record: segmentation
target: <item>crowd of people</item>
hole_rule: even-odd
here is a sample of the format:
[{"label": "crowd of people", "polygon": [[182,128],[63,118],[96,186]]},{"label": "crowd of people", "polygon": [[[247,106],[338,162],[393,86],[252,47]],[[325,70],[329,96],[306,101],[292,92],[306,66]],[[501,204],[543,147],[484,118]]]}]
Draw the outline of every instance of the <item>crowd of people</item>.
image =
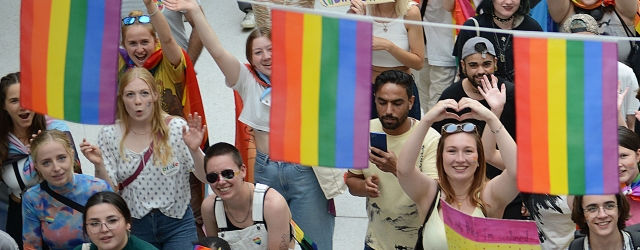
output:
[{"label": "crowd of people", "polygon": [[[7,74],[0,81],[0,155],[2,181],[0,186],[5,218],[0,218],[0,249],[283,249],[334,249],[335,208],[332,199],[327,198],[322,182],[311,166],[272,160],[269,153],[270,121],[270,79],[272,75],[272,39],[269,25],[257,25],[246,40],[246,58],[237,58],[226,50],[206,18],[198,0],[124,0],[122,9],[121,46],[119,53],[116,124],[103,126],[97,138],[84,138],[77,146],[66,123],[26,109],[20,104],[20,72]],[[634,130],[640,105],[637,76],[627,63],[634,44],[620,41],[618,53],[619,173],[620,190],[618,194],[577,196],[519,193],[516,181],[517,165],[515,83],[513,36],[499,30],[543,31],[538,22],[529,15],[530,2],[525,0],[484,0],[477,3],[477,13],[463,25],[496,29],[495,33],[463,30],[456,37],[451,29],[411,25],[403,20],[450,23],[455,0],[412,1],[406,0],[377,4],[351,0],[350,14],[394,19],[388,22],[373,21],[372,100],[371,107],[370,132],[386,134],[386,150],[370,147],[368,168],[348,171],[342,180],[352,195],[366,197],[367,229],[363,249],[448,249],[441,202],[473,217],[532,220],[537,224],[542,249],[636,249],[640,242],[640,184],[640,138]],[[224,75],[226,86],[238,92],[244,105],[237,120],[251,128],[256,150],[254,169],[248,168],[236,146],[222,142],[203,146],[208,131],[201,114],[184,112],[186,87],[196,79],[193,66],[205,47]],[[637,0],[548,0],[550,16],[563,32],[594,35],[635,36],[633,24],[638,7]],[[253,29],[256,25],[252,5],[238,2],[239,8],[247,14],[240,26]],[[95,166],[95,173],[82,174],[78,151]],[[202,184],[206,182],[214,193],[204,198]],[[183,18],[194,28],[189,36],[185,30]],[[253,170],[254,182],[247,181],[248,172]],[[295,237],[300,228],[305,238]]]}]

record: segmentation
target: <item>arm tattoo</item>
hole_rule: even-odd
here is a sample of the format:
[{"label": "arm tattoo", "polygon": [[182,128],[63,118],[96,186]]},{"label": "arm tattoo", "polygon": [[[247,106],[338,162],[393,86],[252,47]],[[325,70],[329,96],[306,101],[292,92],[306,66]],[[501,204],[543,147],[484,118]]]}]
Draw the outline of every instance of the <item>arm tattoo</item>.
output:
[{"label": "arm tattoo", "polygon": [[281,238],[282,238],[279,248],[281,250],[288,250],[289,248],[289,242],[287,240],[289,237],[288,238],[286,234],[283,234]]}]

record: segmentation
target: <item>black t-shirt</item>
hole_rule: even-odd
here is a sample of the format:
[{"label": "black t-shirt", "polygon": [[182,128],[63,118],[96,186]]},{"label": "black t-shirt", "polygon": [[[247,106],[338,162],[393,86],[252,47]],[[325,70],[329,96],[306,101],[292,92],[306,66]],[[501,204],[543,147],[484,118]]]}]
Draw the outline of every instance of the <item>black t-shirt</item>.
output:
[{"label": "black t-shirt", "polygon": [[[515,117],[515,99],[514,84],[505,80],[504,78],[498,77],[498,86],[500,86],[504,83],[506,87],[506,102],[501,115],[500,119],[504,127],[515,140],[516,136]],[[439,100],[451,99],[458,101],[464,97],[469,97],[465,92],[462,85],[462,81],[459,81],[446,88],[441,95]],[[442,126],[448,123],[460,123],[462,122],[452,119],[445,119],[445,120],[433,123],[432,127],[440,133]],[[476,125],[476,126],[481,136],[486,122],[474,119],[472,120],[465,120],[465,122],[470,122]],[[478,101],[484,106],[490,109],[489,104],[484,100]],[[469,111],[458,112],[457,115],[461,115]]]},{"label": "black t-shirt", "polygon": [[[514,70],[513,45],[513,40],[512,35],[490,32],[480,32],[480,36],[485,38],[491,42],[495,48],[497,61],[497,70],[494,75],[504,78],[510,82],[515,83]],[[461,30],[457,38],[454,49],[453,54],[458,60],[461,60],[462,49],[465,42],[471,38],[476,36],[476,31],[465,30]],[[543,31],[540,25],[534,19],[527,15],[526,14],[521,24],[512,30],[535,31]],[[479,27],[492,28],[500,29],[494,22],[492,16],[488,14],[484,14],[474,17],[478,22]],[[473,20],[469,19],[462,25],[467,26],[475,27]],[[504,62],[501,61],[501,54],[504,54]],[[462,79],[464,74],[460,72],[461,77]]]}]

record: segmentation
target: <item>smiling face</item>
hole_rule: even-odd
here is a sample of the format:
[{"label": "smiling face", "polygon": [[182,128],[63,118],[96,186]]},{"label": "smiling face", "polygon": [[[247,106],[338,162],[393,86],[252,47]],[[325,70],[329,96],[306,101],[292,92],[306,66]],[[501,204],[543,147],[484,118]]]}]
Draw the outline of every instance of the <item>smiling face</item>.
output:
[{"label": "smiling face", "polygon": [[619,230],[617,224],[619,216],[617,204],[615,195],[594,195],[592,196],[588,195],[583,197],[582,206],[587,226],[589,227],[589,236],[596,235],[602,237],[606,237],[610,236],[615,237]]},{"label": "smiling face", "polygon": [[[210,158],[206,163],[206,170],[207,174],[214,172],[218,174],[218,181],[209,184],[215,194],[223,200],[228,199],[239,193],[241,188],[247,188],[243,186],[246,173],[246,168],[244,165],[238,166],[230,155],[218,155]],[[232,170],[237,173],[232,178],[228,180],[222,176],[221,172],[228,169]]]},{"label": "smiling face", "polygon": [[271,55],[271,48],[272,42],[266,36],[261,36],[253,40],[252,49],[252,55],[251,57],[253,66],[259,71],[266,75],[266,76],[271,77],[271,66],[272,62]]},{"label": "smiling face", "polygon": [[619,146],[619,179],[620,183],[624,183],[628,185],[639,175],[638,163],[640,160],[640,150],[636,151],[626,148],[622,146]]},{"label": "smiling face", "polygon": [[101,250],[119,250],[124,248],[128,240],[128,235],[127,231],[130,229],[131,225],[125,221],[124,217],[116,207],[107,203],[104,203],[92,206],[87,211],[85,225],[88,234],[92,242]]},{"label": "smiling face", "polygon": [[451,134],[446,138],[444,142],[443,163],[443,167],[447,177],[451,180],[468,181],[472,180],[476,171],[479,166],[478,161],[478,153],[476,141],[473,135],[465,132],[458,132],[460,133]]},{"label": "smiling face", "polygon": [[155,51],[156,41],[154,34],[152,34],[148,28],[143,25],[139,24],[134,24],[129,26],[124,36],[122,44],[127,52],[130,58],[137,67],[143,67],[144,64]]},{"label": "smiling face", "polygon": [[9,115],[13,123],[13,129],[27,129],[32,123],[34,116],[34,112],[23,108],[20,103],[20,83],[8,85],[6,92],[6,97],[3,104],[4,105],[4,109]]},{"label": "smiling face", "polygon": [[36,150],[34,160],[36,168],[43,178],[51,185],[60,187],[72,181],[73,176],[73,166],[74,162],[72,158],[73,153],[71,152],[57,140],[49,140],[44,142],[35,149]]},{"label": "smiling face", "polygon": [[485,75],[490,79],[491,79],[490,75],[494,73],[495,69],[496,58],[492,55],[487,53],[486,52],[484,58],[482,53],[475,53],[470,55],[465,58],[461,62],[463,66],[463,70],[465,74],[471,83],[475,86],[483,86],[481,81]]},{"label": "smiling face", "polygon": [[506,19],[514,15],[518,9],[520,5],[520,0],[493,0],[494,14],[499,17],[503,19]]},{"label": "smiling face", "polygon": [[146,82],[139,78],[135,78],[125,86],[122,93],[122,99],[125,108],[131,119],[135,121],[146,121],[152,118],[157,97]]}]

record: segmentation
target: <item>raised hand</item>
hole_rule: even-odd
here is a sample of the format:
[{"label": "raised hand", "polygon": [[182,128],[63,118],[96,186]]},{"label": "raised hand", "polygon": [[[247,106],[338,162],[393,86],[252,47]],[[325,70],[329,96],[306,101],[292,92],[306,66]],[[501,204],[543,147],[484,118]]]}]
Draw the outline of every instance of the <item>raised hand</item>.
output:
[{"label": "raised hand", "polygon": [[361,15],[365,15],[366,13],[366,3],[361,0],[351,0],[351,5],[350,9],[352,13],[353,13]]},{"label": "raised hand", "polygon": [[469,98],[465,97],[460,100],[458,104],[459,104],[458,108],[461,110],[467,108],[471,109],[471,111],[460,116],[460,120],[472,119],[481,120],[488,122],[490,119],[497,118],[495,114],[480,103],[476,100]]},{"label": "raised hand", "polygon": [[493,75],[491,75],[491,80],[490,82],[485,74],[482,80],[481,79],[482,85],[477,87],[480,93],[487,102],[496,115],[500,115],[503,109],[506,102],[506,87],[503,83],[499,89],[497,85],[499,80]]},{"label": "raised hand", "polygon": [[372,176],[365,178],[365,190],[367,191],[368,197],[375,198],[379,197],[380,196],[380,192],[378,188],[379,182],[379,178],[377,175],[373,174]]},{"label": "raised hand", "polygon": [[183,127],[183,139],[186,145],[192,150],[198,150],[201,144],[203,139],[206,132],[206,125],[202,125],[202,118],[196,111],[193,115],[189,114],[187,119],[188,127],[186,126]]},{"label": "raised hand", "polygon": [[618,81],[617,104],[617,110],[620,111],[622,107],[623,102],[626,95],[628,93],[629,87],[626,87],[623,91],[621,88],[621,81]]},{"label": "raised hand", "polygon": [[80,145],[80,149],[84,155],[89,161],[95,165],[101,165],[103,164],[102,151],[96,146],[91,144],[86,141],[86,138],[83,138],[83,142]]},{"label": "raised hand", "polygon": [[433,107],[425,113],[422,119],[430,121],[432,123],[440,121],[446,119],[453,119],[460,120],[460,118],[457,114],[447,111],[447,109],[451,109],[455,111],[459,111],[458,104],[455,100],[452,99],[440,100],[434,107]]},{"label": "raised hand", "polygon": [[189,11],[200,8],[196,0],[163,0],[164,5],[170,10],[177,11]]}]

